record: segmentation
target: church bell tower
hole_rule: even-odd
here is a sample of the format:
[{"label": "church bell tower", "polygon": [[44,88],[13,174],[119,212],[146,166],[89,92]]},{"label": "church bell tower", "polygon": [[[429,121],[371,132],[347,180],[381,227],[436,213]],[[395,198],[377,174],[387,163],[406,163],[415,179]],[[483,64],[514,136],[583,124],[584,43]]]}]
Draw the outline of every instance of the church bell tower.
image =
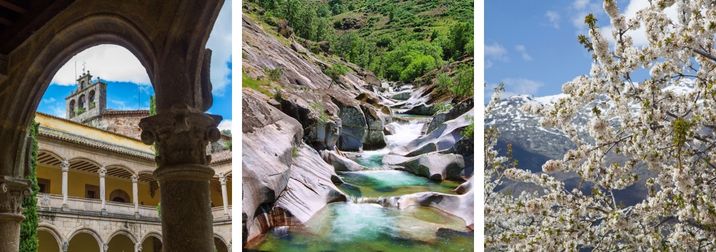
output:
[{"label": "church bell tower", "polygon": [[106,109],[106,83],[102,82],[99,77],[92,83],[92,76],[89,71],[86,71],[81,74],[77,80],[77,89],[73,91],[70,95],[66,97],[66,115],[68,119],[78,122],[83,123],[101,115]]}]

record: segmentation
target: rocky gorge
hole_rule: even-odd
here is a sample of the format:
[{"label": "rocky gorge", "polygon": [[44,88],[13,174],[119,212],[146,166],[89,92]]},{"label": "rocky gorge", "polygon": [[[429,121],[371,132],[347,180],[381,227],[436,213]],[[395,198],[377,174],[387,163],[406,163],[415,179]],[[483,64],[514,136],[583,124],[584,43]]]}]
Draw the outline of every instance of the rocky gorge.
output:
[{"label": "rocky gorge", "polygon": [[[297,38],[265,26],[245,14],[242,19],[243,33],[242,54],[243,58],[242,123],[242,212],[243,246],[250,249],[267,250],[338,250],[342,248],[367,251],[386,250],[440,249],[450,251],[472,251],[473,207],[474,195],[472,177],[474,166],[473,137],[466,132],[473,122],[473,99],[459,99],[440,92],[431,81],[410,84],[382,81],[369,71],[320,51]],[[335,64],[345,65],[350,69],[338,77],[326,73]],[[247,83],[259,84],[247,89]]]}]

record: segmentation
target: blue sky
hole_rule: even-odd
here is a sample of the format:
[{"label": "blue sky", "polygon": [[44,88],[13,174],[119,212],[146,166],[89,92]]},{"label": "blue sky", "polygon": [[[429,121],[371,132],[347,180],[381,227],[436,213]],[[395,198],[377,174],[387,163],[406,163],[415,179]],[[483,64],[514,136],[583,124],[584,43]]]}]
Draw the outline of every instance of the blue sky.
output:
[{"label": "blue sky", "polygon": [[[584,16],[591,12],[597,16],[598,24],[604,31],[610,23],[602,7],[602,0],[562,0],[550,1],[516,0],[502,1],[488,0],[485,4],[485,77],[488,84],[486,91],[486,101],[488,100],[496,83],[503,82],[506,88],[505,96],[523,94],[542,96],[561,93],[561,86],[575,77],[589,72],[591,64],[591,56],[577,41],[577,34],[586,34],[587,30],[583,22]],[[629,17],[648,4],[648,0],[617,0],[621,13]],[[636,46],[646,43],[641,30],[633,33]]]},{"label": "blue sky", "polygon": [[[99,45],[82,51],[69,60],[54,76],[39,105],[37,111],[65,118],[65,98],[72,90],[76,89],[75,73],[81,73],[83,68],[90,71],[93,76],[93,81],[98,77],[108,84],[107,93],[107,108],[121,110],[149,109],[149,98],[154,92],[145,70],[137,58],[126,49],[115,45]],[[213,89],[214,102],[208,113],[222,115],[225,119],[219,127],[223,129],[230,128],[232,119],[232,108],[231,43],[231,1],[226,1],[218,17],[207,43],[207,48],[212,49],[211,78]]]}]

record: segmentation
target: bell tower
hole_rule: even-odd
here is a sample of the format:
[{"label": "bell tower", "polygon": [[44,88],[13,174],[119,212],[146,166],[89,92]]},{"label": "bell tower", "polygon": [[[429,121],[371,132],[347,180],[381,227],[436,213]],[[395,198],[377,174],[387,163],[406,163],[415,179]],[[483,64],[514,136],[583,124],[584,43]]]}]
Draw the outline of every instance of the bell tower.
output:
[{"label": "bell tower", "polygon": [[70,95],[66,97],[66,113],[67,119],[82,123],[84,123],[101,115],[106,109],[106,83],[102,82],[99,77],[93,82],[92,79],[93,76],[87,71],[81,74],[77,80],[77,89],[73,91]]}]

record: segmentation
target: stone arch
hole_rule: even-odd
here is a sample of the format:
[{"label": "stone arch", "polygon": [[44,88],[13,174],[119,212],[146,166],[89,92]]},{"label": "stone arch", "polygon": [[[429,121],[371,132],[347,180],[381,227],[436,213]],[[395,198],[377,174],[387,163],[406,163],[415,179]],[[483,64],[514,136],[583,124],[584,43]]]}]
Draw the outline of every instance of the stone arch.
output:
[{"label": "stone arch", "polygon": [[[53,76],[72,56],[92,46],[103,44],[112,44],[122,46],[131,52],[136,57],[146,70],[149,78],[157,93],[157,97],[161,96],[154,73],[157,68],[156,53],[149,38],[142,29],[128,18],[109,13],[97,13],[74,19],[56,19],[62,21],[50,22],[45,27],[61,27],[56,29],[49,28],[45,31],[37,33],[31,41],[36,43],[24,43],[28,46],[21,46],[13,52],[35,60],[18,67],[22,73],[7,82],[16,82],[18,85],[7,85],[5,86],[20,87],[12,92],[22,94],[2,104],[9,104],[20,109],[13,111],[6,115],[9,118],[16,118],[19,125],[29,125],[43,95],[48,87]],[[20,155],[25,135],[17,135],[7,140],[7,148],[15,149],[15,154],[5,154],[2,159],[17,160],[11,157]],[[0,94],[8,92],[6,88],[0,87]],[[62,34],[62,36],[54,36],[54,34]],[[18,170],[13,172],[20,174]]]},{"label": "stone arch", "polygon": [[142,252],[160,252],[163,245],[163,242],[161,234],[155,232],[151,232],[147,234],[146,234],[142,240],[141,243]]},{"label": "stone arch", "polygon": [[78,110],[83,109],[83,110],[87,108],[85,106],[86,102],[85,95],[83,94],[79,96],[77,105],[78,109]]},{"label": "stone arch", "polygon": [[38,157],[37,159],[38,163],[43,164],[54,166],[60,166],[61,162],[65,159],[63,157],[56,153],[52,151],[45,149],[39,149],[38,152]]},{"label": "stone arch", "polygon": [[73,245],[71,243],[73,239],[76,236],[82,234],[87,234],[91,236],[97,243],[97,245],[101,250],[104,245],[105,244],[98,232],[95,231],[89,228],[84,227],[74,231],[71,235],[68,236],[67,242],[68,246],[69,246]]},{"label": "stone arch", "polygon": [[70,165],[70,169],[72,169],[90,172],[96,173],[102,166],[102,164],[98,163],[98,162],[86,157],[82,156],[76,156],[78,157],[74,157],[69,160]]},{"label": "stone arch", "polygon": [[91,90],[89,93],[88,98],[88,107],[89,109],[93,109],[96,105],[96,100],[95,102],[96,96],[95,90]]},{"label": "stone arch", "polygon": [[69,117],[71,118],[75,116],[76,102],[74,99],[71,99],[69,105]]},{"label": "stone arch", "polygon": [[[132,251],[137,244],[137,239],[132,233],[127,230],[123,229],[119,229],[107,238],[107,242],[108,252],[117,251],[128,250]],[[122,244],[121,238],[122,236],[127,238],[131,244]],[[121,246],[127,249],[117,250],[114,246]],[[121,240],[115,240],[115,238],[119,239]]]},{"label": "stone arch", "polygon": [[105,167],[107,170],[107,176],[112,176],[127,179],[131,179],[132,176],[137,175],[137,173],[128,167],[124,165],[118,164],[113,164]]},{"label": "stone arch", "polygon": [[151,231],[144,235],[141,240],[143,242],[147,239],[153,237],[161,241],[162,237],[162,235],[161,234],[157,232]]},{"label": "stone arch", "polygon": [[214,234],[214,240],[215,248],[217,252],[226,252],[230,251],[228,249],[229,244],[224,238],[217,234]]},{"label": "stone arch", "polygon": [[130,197],[128,193],[121,189],[116,189],[111,192],[108,200],[113,202],[128,203],[132,202]]},{"label": "stone arch", "polygon": [[[61,250],[64,242],[67,242],[58,230],[57,228],[50,224],[46,223],[40,223],[37,229],[38,233],[42,231],[48,233],[53,237],[56,242],[57,247],[59,252]],[[50,245],[45,245],[41,244],[40,246],[52,246]]]}]

